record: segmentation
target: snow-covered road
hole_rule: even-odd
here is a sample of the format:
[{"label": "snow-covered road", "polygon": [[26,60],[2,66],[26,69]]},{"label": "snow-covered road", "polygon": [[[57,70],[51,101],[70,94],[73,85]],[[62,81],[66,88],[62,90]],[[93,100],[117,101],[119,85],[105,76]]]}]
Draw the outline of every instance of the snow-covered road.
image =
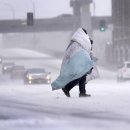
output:
[{"label": "snow-covered road", "polygon": [[[78,86],[71,90],[71,98],[66,97],[61,90],[56,91],[52,91],[50,85],[24,85],[22,80],[10,80],[7,76],[0,75],[0,130],[88,130],[130,130],[130,81],[120,82],[116,82],[116,73],[109,71],[100,68],[99,71],[100,75],[100,79],[97,79],[89,82],[86,86],[87,93],[90,93],[92,96],[89,98],[78,98],[79,91],[78,93]],[[52,72],[53,81],[58,74],[61,61],[59,60],[48,60],[32,61],[26,62],[22,61],[15,61],[28,67],[32,66],[30,65],[36,66],[36,65],[45,67]]]},{"label": "snow-covered road", "polygon": [[24,130],[33,129],[38,130],[45,129],[49,130],[53,129],[57,129],[86,130],[87,127],[90,130],[105,130],[109,129],[116,130],[124,130],[122,129],[129,130],[130,128],[130,111],[129,113],[130,105],[130,98],[129,100],[130,92],[129,81],[122,83],[118,83],[114,80],[96,79],[98,80],[91,81],[87,86],[88,93],[92,93],[92,97],[88,98],[78,98],[78,87],[75,87],[71,92],[71,98],[66,98],[63,94],[61,90],[52,92],[50,85],[34,85],[30,86],[30,85],[25,86],[21,83],[16,81],[7,85],[2,84],[0,88],[0,129],[3,130],[19,130],[17,129]]}]

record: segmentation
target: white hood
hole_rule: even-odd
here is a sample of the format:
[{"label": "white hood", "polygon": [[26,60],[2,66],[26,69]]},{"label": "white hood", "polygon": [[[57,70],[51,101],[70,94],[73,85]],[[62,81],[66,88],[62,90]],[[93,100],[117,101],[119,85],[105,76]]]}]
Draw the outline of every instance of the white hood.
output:
[{"label": "white hood", "polygon": [[74,34],[72,37],[72,40],[79,43],[79,45],[80,43],[82,47],[88,51],[89,54],[91,51],[91,45],[90,40],[88,34],[85,33],[82,28],[79,28]]}]

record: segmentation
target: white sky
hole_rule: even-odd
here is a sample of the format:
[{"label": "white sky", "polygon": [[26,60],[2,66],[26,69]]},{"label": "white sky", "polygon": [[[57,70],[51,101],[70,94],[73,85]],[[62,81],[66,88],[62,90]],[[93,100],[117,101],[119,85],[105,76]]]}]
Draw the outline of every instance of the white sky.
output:
[{"label": "white sky", "polygon": [[[70,0],[4,0],[0,0],[0,19],[12,19],[13,17],[13,12],[15,16],[15,18],[26,18],[26,12],[31,11],[33,11],[33,6],[35,9],[35,15],[37,18],[41,18],[52,17],[56,16],[60,14],[67,13],[72,13],[72,9],[71,9],[69,4]],[[95,15],[111,15],[111,0],[94,0],[95,2]],[[34,3],[32,2],[34,1]]]}]

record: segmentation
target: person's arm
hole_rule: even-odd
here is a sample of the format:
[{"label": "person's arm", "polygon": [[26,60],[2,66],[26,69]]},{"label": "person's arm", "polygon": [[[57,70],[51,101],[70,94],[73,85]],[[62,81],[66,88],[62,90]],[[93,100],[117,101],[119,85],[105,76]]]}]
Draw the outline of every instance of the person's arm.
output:
[{"label": "person's arm", "polygon": [[91,50],[90,56],[93,61],[96,62],[98,61],[98,58],[94,56],[92,51]]}]

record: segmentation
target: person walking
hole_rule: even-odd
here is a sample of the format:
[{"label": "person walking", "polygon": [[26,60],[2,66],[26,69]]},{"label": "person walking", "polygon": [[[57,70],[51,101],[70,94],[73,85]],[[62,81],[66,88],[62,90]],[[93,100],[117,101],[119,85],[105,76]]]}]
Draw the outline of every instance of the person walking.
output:
[{"label": "person walking", "polygon": [[90,97],[91,95],[86,93],[85,85],[86,83],[86,77],[89,72],[90,74],[93,68],[93,61],[90,56],[92,47],[92,41],[89,37],[87,31],[83,28],[78,28],[76,32],[73,35],[71,39],[71,41],[66,50],[64,55],[61,67],[60,74],[57,78],[57,79],[52,82],[51,87],[52,85],[52,90],[55,90],[62,89],[62,90],[67,97],[70,97],[70,91],[74,86],[79,85],[79,97]]}]

